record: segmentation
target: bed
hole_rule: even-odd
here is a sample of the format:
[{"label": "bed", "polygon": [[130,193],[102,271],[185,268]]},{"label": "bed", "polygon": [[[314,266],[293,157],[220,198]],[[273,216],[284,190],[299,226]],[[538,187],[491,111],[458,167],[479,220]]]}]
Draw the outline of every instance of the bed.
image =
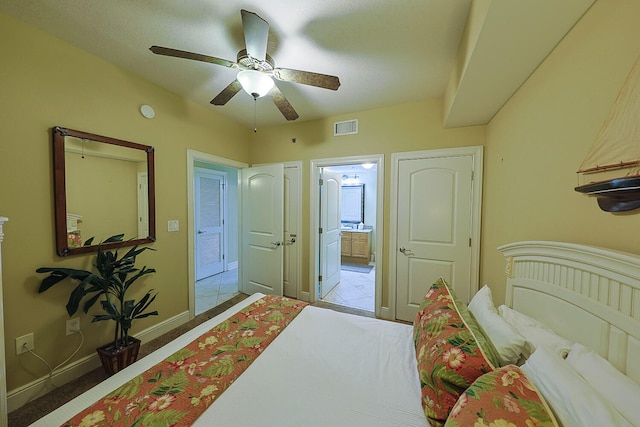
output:
[{"label": "bed", "polygon": [[[461,304],[444,281],[438,278],[427,295],[413,325],[357,316],[302,304],[292,320],[260,354],[191,424],[197,426],[433,426],[490,425],[488,412],[497,410],[500,417],[517,412],[533,421],[530,425],[553,426],[568,416],[585,417],[595,422],[609,415],[610,406],[593,415],[593,408],[580,401],[565,413],[556,404],[566,396],[556,396],[553,387],[545,390],[546,384],[560,382],[544,378],[548,361],[543,356],[559,348],[540,344],[536,348],[525,339],[511,356],[503,356],[502,349],[511,349],[493,336],[494,357],[511,357],[510,361],[489,362],[481,335],[489,335],[482,327],[475,331],[467,317],[471,308],[482,318],[477,306],[491,299],[489,288],[485,286],[467,307]],[[491,317],[498,313],[502,325],[514,313],[552,331],[559,337],[563,353],[559,358],[563,370],[569,354],[585,348],[602,359],[596,363],[611,363],[632,400],[640,379],[640,260],[634,256],[585,246],[551,242],[520,242],[500,247],[507,260],[507,300],[505,306],[487,308]],[[255,294],[216,317],[202,324],[34,423],[38,426],[62,425],[93,404],[174,355],[239,312],[247,313],[247,319],[257,318],[251,310],[271,296]],[[459,368],[463,359],[473,352],[487,360],[474,366],[475,377],[451,378],[452,367]],[[442,331],[449,329],[433,319],[443,319],[468,332],[455,331],[445,338]],[[437,346],[445,341],[469,352],[466,356]],[[611,378],[604,368],[593,381],[607,381]],[[110,425],[114,423],[87,422],[83,425]],[[121,425],[129,425],[124,416],[118,415]],[[503,393],[498,401],[491,393]],[[486,401],[495,407],[487,410]],[[448,364],[433,362],[446,359]]]},{"label": "bed", "polygon": [[593,349],[636,382],[640,382],[640,258],[634,255],[593,247],[568,243],[531,241],[511,244],[499,248],[506,258],[507,291],[506,304],[554,329],[558,334]]}]

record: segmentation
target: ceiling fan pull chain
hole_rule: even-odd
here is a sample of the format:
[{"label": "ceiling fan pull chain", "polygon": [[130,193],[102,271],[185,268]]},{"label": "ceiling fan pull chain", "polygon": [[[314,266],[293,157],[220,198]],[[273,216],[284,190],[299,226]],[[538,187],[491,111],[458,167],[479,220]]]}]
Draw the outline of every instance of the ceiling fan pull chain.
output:
[{"label": "ceiling fan pull chain", "polygon": [[257,131],[257,123],[256,125],[257,119],[257,96],[254,95],[254,133],[258,132]]}]

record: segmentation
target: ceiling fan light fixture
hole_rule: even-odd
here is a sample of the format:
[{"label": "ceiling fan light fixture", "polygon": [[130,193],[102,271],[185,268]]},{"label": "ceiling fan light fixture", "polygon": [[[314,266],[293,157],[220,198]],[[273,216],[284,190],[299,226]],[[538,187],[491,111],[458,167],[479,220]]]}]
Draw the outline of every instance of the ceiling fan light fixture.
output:
[{"label": "ceiling fan light fixture", "polygon": [[273,79],[268,75],[256,70],[243,70],[238,73],[237,78],[245,92],[255,98],[261,97],[269,93],[269,92],[274,85]]}]

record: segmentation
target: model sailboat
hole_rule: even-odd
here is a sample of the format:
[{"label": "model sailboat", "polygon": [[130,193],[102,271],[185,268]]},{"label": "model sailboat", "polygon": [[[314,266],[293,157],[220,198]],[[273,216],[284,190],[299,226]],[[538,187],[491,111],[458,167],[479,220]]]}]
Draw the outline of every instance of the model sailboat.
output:
[{"label": "model sailboat", "polygon": [[596,197],[601,209],[608,212],[621,212],[640,208],[640,57],[638,57],[617,98],[594,143],[578,171],[587,182],[575,187],[575,191]]}]

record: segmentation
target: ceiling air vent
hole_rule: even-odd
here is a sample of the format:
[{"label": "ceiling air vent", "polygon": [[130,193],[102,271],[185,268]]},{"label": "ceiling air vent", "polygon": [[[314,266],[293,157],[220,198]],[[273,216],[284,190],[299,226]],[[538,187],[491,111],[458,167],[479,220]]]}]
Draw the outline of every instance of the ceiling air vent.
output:
[{"label": "ceiling air vent", "polygon": [[337,136],[353,134],[358,134],[358,122],[357,118],[352,120],[342,121],[338,122],[334,122],[334,136]]}]

